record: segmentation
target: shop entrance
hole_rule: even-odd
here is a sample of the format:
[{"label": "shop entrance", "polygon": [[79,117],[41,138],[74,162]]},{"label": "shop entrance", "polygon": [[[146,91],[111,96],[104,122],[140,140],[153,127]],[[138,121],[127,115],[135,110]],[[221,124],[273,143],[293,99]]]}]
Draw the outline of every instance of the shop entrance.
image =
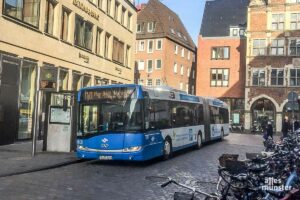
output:
[{"label": "shop entrance", "polygon": [[271,122],[273,127],[275,127],[275,106],[269,99],[263,98],[254,102],[251,109],[252,111],[252,132],[262,132],[265,128],[269,120]]},{"label": "shop entrance", "polygon": [[0,81],[1,79],[0,86],[0,108],[1,106],[0,113],[0,145],[12,143],[16,140],[16,134],[18,130],[18,115],[19,117],[18,108],[19,87],[20,65],[20,60],[11,57],[5,56],[0,55],[0,72],[1,76]]}]

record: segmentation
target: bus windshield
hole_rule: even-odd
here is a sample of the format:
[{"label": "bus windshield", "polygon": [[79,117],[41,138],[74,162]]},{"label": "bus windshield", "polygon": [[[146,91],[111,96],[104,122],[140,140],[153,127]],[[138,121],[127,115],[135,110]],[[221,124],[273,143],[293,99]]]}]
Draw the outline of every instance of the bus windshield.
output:
[{"label": "bus windshield", "polygon": [[101,133],[112,132],[133,132],[142,130],[142,124],[141,100],[128,98],[127,100],[123,101],[101,101],[97,103],[91,104],[85,104],[81,105],[80,122],[80,130],[82,135],[89,135]]}]

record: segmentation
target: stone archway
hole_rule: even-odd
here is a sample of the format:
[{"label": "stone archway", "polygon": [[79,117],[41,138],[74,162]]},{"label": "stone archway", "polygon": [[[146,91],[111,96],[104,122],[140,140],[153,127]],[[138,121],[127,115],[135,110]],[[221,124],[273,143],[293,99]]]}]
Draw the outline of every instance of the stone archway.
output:
[{"label": "stone archway", "polygon": [[270,99],[266,98],[260,98],[258,99],[252,103],[251,108],[251,131],[256,132],[262,132],[265,128],[269,120],[272,123],[273,127],[276,127],[276,106]]}]

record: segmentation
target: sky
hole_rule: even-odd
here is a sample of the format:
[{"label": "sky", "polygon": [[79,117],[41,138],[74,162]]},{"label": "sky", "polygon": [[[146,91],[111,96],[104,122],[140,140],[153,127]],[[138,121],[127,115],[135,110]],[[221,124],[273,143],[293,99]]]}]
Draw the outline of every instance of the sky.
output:
[{"label": "sky", "polygon": [[[161,0],[161,2],[167,6],[172,10],[178,15],[185,26],[185,27],[194,41],[194,42],[197,46],[198,42],[198,37],[200,30],[203,14],[205,4],[206,0]],[[149,1],[147,0],[135,0],[136,3],[146,3]]]}]

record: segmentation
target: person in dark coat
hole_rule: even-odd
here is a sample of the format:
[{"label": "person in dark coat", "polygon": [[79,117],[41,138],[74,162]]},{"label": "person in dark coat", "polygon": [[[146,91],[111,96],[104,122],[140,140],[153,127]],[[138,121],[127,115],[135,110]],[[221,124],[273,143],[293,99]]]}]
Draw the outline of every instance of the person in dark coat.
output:
[{"label": "person in dark coat", "polygon": [[266,130],[267,134],[267,138],[270,138],[268,137],[272,138],[273,141],[273,127],[270,121],[269,120]]},{"label": "person in dark coat", "polygon": [[283,138],[286,137],[287,137],[288,132],[290,129],[290,124],[287,116],[286,116],[283,122],[282,126],[282,130]]},{"label": "person in dark coat", "polygon": [[295,116],[294,121],[294,131],[295,131],[300,128],[300,124],[298,120],[297,121],[297,116]]}]

